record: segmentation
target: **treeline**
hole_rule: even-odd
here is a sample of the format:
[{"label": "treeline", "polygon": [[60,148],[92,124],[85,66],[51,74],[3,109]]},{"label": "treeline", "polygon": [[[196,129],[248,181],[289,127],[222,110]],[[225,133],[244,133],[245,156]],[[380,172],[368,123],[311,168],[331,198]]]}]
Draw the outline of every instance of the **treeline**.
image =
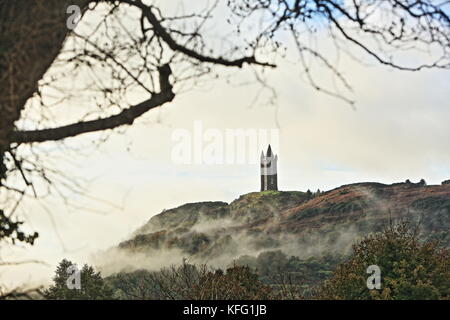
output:
[{"label": "treeline", "polygon": [[[69,268],[74,269],[74,263],[64,259],[57,268],[53,285],[44,292],[44,297],[48,299],[203,299],[207,300],[220,299],[250,300],[257,299],[450,299],[450,250],[435,241],[424,242],[419,240],[418,231],[405,223],[388,226],[383,232],[369,235],[353,246],[352,254],[346,258],[331,255],[303,260],[294,256],[288,256],[280,251],[269,251],[260,253],[257,257],[242,256],[225,270],[212,268],[206,265],[195,265],[184,262],[178,266],[167,267],[157,271],[141,270],[129,273],[119,273],[105,279],[91,267],[86,265],[80,270],[78,279],[73,273],[67,272]],[[369,287],[370,271],[374,268],[379,271],[379,287]]]},{"label": "treeline", "polygon": [[[306,298],[312,297],[314,293],[314,289],[325,280],[329,278],[339,263],[343,262],[344,258],[342,255],[325,254],[318,257],[311,257],[307,259],[302,259],[297,256],[289,256],[279,249],[272,251],[267,251],[260,253],[257,257],[249,256],[242,256],[234,262],[236,265],[249,266],[259,275],[259,279],[264,283],[270,286],[273,291],[283,295],[291,296],[295,292],[295,296],[300,296]],[[285,291],[289,288],[289,292]]]}]

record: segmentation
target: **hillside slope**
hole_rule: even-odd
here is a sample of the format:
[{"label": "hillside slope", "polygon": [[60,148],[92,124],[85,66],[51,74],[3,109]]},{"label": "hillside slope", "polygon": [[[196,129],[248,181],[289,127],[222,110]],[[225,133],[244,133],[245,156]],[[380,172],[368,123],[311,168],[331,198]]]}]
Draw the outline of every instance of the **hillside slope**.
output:
[{"label": "hillside slope", "polygon": [[379,231],[391,221],[406,219],[419,225],[424,239],[440,239],[446,246],[450,245],[450,184],[425,186],[411,183],[400,183],[389,185],[378,183],[358,183],[342,186],[326,192],[314,195],[296,191],[274,191],[256,192],[243,195],[229,204],[222,202],[206,202],[186,204],[174,209],[167,210],[151,218],[146,224],[136,231],[131,239],[120,243],[119,248],[131,252],[147,253],[156,256],[158,251],[177,249],[180,254],[195,261],[221,264],[228,263],[243,255],[255,255],[268,250],[281,250],[287,254],[304,258],[325,254],[346,254],[357,238],[372,232]]}]

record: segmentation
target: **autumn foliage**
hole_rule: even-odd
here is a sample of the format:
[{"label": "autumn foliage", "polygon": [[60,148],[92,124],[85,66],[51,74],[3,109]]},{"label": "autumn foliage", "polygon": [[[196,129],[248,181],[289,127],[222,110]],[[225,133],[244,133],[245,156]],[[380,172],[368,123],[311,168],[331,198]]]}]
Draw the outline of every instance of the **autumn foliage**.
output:
[{"label": "autumn foliage", "polygon": [[[346,262],[338,266],[330,279],[324,282],[318,291],[317,298],[322,299],[384,299],[388,300],[437,299],[450,299],[450,254],[449,249],[440,247],[438,242],[431,242],[423,243],[419,240],[417,232],[406,223],[396,225],[390,226],[380,233],[369,235],[353,247],[353,254]],[[381,270],[381,288],[369,290],[366,282],[370,274],[365,273],[369,265],[377,265]]]}]

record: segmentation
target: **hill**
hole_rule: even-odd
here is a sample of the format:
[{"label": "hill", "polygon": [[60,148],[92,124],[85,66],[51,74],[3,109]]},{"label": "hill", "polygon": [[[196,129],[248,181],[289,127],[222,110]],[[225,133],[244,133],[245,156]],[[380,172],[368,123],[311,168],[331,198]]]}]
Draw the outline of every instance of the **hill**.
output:
[{"label": "hill", "polygon": [[388,185],[379,183],[360,183],[345,185],[329,191],[315,194],[296,191],[273,191],[255,192],[243,195],[229,204],[224,202],[210,202],[190,203],[160,213],[154,216],[129,238],[107,254],[110,259],[102,262],[106,274],[121,274],[120,278],[133,277],[136,270],[155,270],[171,263],[181,263],[184,258],[193,263],[206,263],[213,266],[224,267],[234,263],[248,265],[256,269],[264,282],[275,285],[280,281],[273,278],[278,274],[288,275],[294,282],[302,284],[303,294],[307,295],[311,288],[327,278],[336,265],[344,259],[356,241],[369,233],[380,231],[388,224],[401,220],[407,220],[417,225],[424,240],[440,240],[444,246],[450,246],[450,184],[434,185],[416,184],[407,182]]},{"label": "hill", "polygon": [[358,183],[344,186],[318,194],[309,194],[297,191],[274,191],[256,192],[243,195],[229,204],[222,202],[205,202],[185,204],[177,208],[167,210],[153,217],[128,240],[120,243],[119,248],[137,252],[144,252],[149,250],[180,249],[187,257],[211,261],[224,255],[237,257],[243,254],[255,254],[268,249],[280,249],[288,254],[305,257],[325,252],[346,253],[355,239],[371,232],[379,231],[391,220],[407,219],[419,224],[424,238],[442,240],[445,245],[450,245],[448,233],[450,226],[450,184],[428,186],[410,183],[399,183],[388,185],[377,183]]}]

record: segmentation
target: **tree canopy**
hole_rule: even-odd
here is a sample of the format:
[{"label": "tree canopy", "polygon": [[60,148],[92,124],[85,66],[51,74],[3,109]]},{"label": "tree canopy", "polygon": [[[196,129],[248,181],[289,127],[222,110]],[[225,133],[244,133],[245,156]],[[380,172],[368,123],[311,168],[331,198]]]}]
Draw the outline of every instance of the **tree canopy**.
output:
[{"label": "tree canopy", "polygon": [[[394,300],[450,299],[450,254],[449,249],[440,247],[438,242],[420,243],[416,230],[411,228],[408,224],[404,223],[391,226],[382,232],[368,236],[354,246],[352,256],[344,263],[339,265],[329,280],[325,281],[318,291],[318,299],[343,299],[347,300],[360,299],[369,300],[373,299]],[[378,266],[381,272],[381,288],[369,290],[367,286],[368,267],[374,265]]]}]

